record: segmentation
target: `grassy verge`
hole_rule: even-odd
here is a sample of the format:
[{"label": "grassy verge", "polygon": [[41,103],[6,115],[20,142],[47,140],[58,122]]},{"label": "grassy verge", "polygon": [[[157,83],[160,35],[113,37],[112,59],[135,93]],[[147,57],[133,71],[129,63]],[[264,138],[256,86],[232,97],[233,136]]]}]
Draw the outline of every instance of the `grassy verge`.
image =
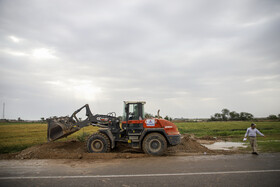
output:
[{"label": "grassy verge", "polygon": [[280,152],[280,142],[272,141],[258,141],[258,148],[263,152]]},{"label": "grassy verge", "polygon": [[[47,124],[24,123],[10,123],[12,124],[2,123],[4,124],[0,124],[0,153],[10,153],[20,151],[28,147],[46,142],[47,142]],[[85,135],[92,134],[92,133],[97,131],[97,127],[89,126],[69,136],[57,141],[64,141],[73,139],[77,139],[81,141],[85,140]]]},{"label": "grassy verge", "polygon": [[[247,128],[250,127],[251,122],[236,121],[232,122],[200,122],[176,123],[178,128],[181,133],[188,133],[193,134],[198,137],[212,136],[222,138],[228,138],[232,141],[237,141],[241,142],[243,138]],[[257,127],[262,133],[266,135],[266,138],[258,137],[258,149],[263,152],[280,152],[280,122],[258,122]],[[250,147],[245,150],[250,150]]]}]

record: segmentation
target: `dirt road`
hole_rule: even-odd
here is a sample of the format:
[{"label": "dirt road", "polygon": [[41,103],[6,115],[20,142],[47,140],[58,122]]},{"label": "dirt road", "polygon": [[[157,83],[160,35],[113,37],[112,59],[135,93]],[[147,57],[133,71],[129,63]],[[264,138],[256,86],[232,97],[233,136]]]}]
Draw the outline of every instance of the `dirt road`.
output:
[{"label": "dirt road", "polygon": [[200,186],[204,185],[211,186],[280,186],[280,153],[267,154],[257,156],[249,154],[192,156],[176,156],[154,157],[125,159],[85,160],[74,159],[30,160],[0,160],[0,182],[1,186]]}]

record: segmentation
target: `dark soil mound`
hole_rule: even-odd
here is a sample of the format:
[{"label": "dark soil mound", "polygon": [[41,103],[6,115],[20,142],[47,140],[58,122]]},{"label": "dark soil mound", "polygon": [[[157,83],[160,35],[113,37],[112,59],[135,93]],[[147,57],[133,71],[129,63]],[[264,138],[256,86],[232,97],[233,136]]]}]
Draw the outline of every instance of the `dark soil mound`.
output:
[{"label": "dark soil mound", "polygon": [[191,153],[205,153],[203,152],[209,153],[213,153],[213,151],[209,149],[197,142],[197,141],[193,136],[189,135],[184,135],[182,139],[180,144],[176,146],[168,148],[168,153],[176,153],[180,152]]},{"label": "dark soil mound", "polygon": [[[133,158],[146,157],[149,155],[144,154],[141,150],[137,149],[133,149],[128,146],[128,144],[118,143],[116,148],[111,151],[113,152],[107,153],[100,153],[96,154],[92,153],[87,153],[86,147],[84,142],[74,141],[69,141],[65,142],[50,142],[38,145],[33,146],[22,151],[16,154],[14,153],[12,154],[0,155],[0,158],[5,159],[102,159],[125,158]],[[210,150],[198,143],[194,137],[189,135],[184,135],[182,139],[180,144],[176,146],[170,147],[167,150],[167,155],[171,155],[177,153],[212,153],[215,151]]]}]

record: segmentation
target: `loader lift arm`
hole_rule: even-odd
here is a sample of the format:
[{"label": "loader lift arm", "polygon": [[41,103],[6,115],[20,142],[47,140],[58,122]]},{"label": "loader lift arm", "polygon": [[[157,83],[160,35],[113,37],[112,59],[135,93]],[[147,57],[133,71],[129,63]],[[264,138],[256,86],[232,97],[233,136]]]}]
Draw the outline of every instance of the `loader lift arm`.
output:
[{"label": "loader lift arm", "polygon": [[[66,116],[67,117],[55,117],[49,118],[47,119],[48,125],[47,137],[48,141],[54,141],[58,139],[62,138],[74,133],[74,132],[78,131],[82,128],[91,125],[103,128],[107,128],[113,124],[117,124],[115,123],[120,121],[116,118],[116,114],[113,112],[106,115],[101,115],[99,114],[93,115],[90,109],[88,104],[86,104],[80,108],[73,113],[70,117]],[[85,109],[87,118],[84,120],[79,120],[77,116],[76,116],[82,109]]]}]

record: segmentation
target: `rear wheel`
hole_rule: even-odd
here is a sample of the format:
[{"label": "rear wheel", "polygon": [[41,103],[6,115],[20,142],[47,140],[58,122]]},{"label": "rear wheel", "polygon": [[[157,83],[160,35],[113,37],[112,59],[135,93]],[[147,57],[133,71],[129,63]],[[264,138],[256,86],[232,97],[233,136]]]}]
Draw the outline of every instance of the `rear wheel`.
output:
[{"label": "rear wheel", "polygon": [[88,138],[87,143],[87,148],[88,152],[93,153],[101,153],[110,152],[110,141],[106,134],[100,133],[95,133]]},{"label": "rear wheel", "polygon": [[143,150],[146,154],[158,156],[161,155],[163,155],[167,148],[167,142],[164,136],[158,133],[153,133],[149,134],[144,138],[142,146],[143,148]]}]

